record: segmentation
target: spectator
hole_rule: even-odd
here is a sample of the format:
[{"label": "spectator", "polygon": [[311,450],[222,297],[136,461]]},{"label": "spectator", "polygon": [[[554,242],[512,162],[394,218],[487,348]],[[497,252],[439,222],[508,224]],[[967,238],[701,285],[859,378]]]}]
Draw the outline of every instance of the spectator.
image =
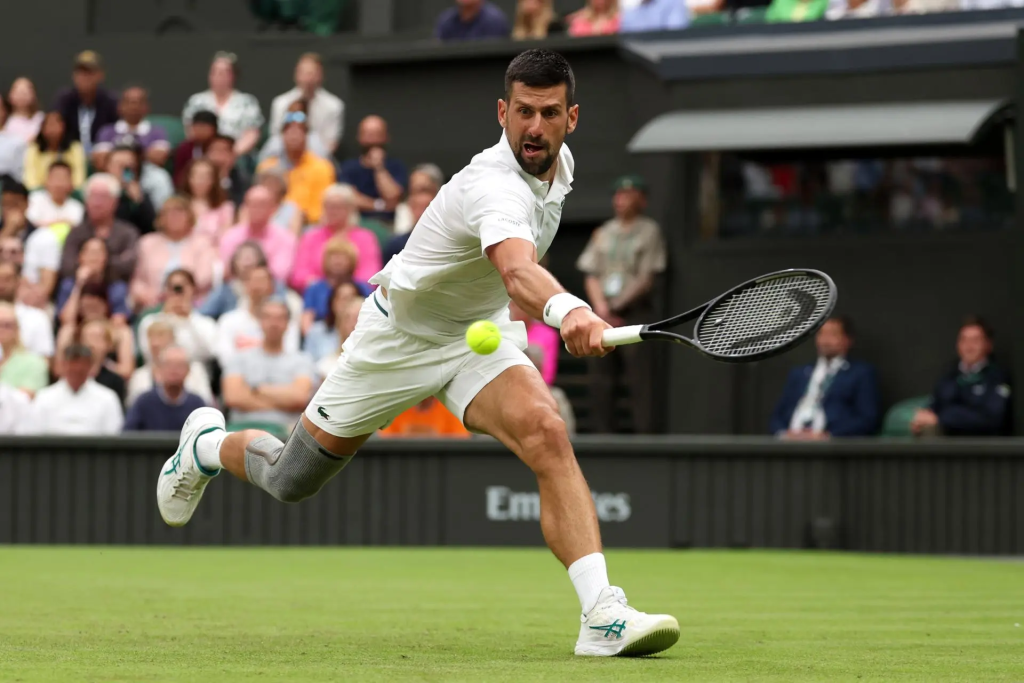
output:
[{"label": "spectator", "polygon": [[308,104],[309,126],[326,148],[329,155],[334,155],[342,136],[344,120],[344,104],[341,99],[322,88],[324,75],[322,59],[315,53],[305,53],[299,58],[294,75],[296,87],[275,98],[272,103],[270,129],[274,131],[282,130],[284,116],[290,105],[298,100],[305,100]]},{"label": "spectator", "polygon": [[512,38],[516,40],[523,40],[532,39],[537,40],[547,38],[550,34],[563,33],[567,29],[564,23],[557,15],[553,6],[553,0],[519,0],[517,4],[516,13],[512,31]]},{"label": "spectator", "polygon": [[[639,176],[625,176],[616,181],[614,200],[615,217],[597,229],[577,262],[577,268],[584,273],[586,291],[594,312],[612,325],[639,324],[643,320],[655,319],[651,295],[655,277],[666,268],[666,252],[658,224],[643,214],[646,204],[646,184]],[[650,350],[635,346],[625,346],[612,356],[590,363],[594,424],[614,427],[614,386],[620,363],[624,365],[626,378],[629,385],[634,426],[639,434],[653,431],[654,405],[651,385],[654,370]]]},{"label": "spectator", "polygon": [[306,115],[301,112],[292,112],[285,116],[281,134],[285,153],[278,157],[269,157],[260,164],[257,171],[276,169],[287,174],[288,198],[301,208],[310,222],[319,221],[324,190],[335,182],[335,172],[332,164],[307,150],[306,141],[308,128]]},{"label": "spectator", "polygon": [[18,77],[12,84],[8,94],[8,99],[10,103],[10,113],[3,127],[3,132],[22,140],[26,145],[32,142],[38,134],[44,116],[40,108],[36,90],[32,81],[26,77]]},{"label": "spectator", "polygon": [[[27,147],[25,141],[16,135],[0,130],[0,175],[9,175],[20,181],[24,179],[24,166]],[[4,97],[0,96],[0,129],[4,126],[9,114],[9,105]]]},{"label": "spectator", "polygon": [[[115,347],[115,341],[114,330],[109,322],[101,320],[93,320],[82,325],[79,332],[79,342],[90,348],[93,361],[90,377],[98,383],[114,392],[118,397],[119,403],[123,406],[126,395],[126,381],[134,371],[134,361],[127,367],[120,367],[113,362]],[[64,372],[68,371],[65,364]]]},{"label": "spectator", "polygon": [[[153,232],[156,212],[156,204],[143,189],[142,157],[140,148],[124,147],[117,147],[109,154],[108,174],[119,181],[121,188],[116,217],[136,227],[141,234],[148,234]],[[173,188],[161,186],[158,190],[159,195],[166,198],[168,192],[173,192]]]},{"label": "spectator", "polygon": [[[285,228],[298,238],[305,224],[303,212],[295,203],[287,198],[287,186],[285,174],[277,169],[268,169],[257,174],[254,185],[265,187],[270,191],[275,203],[275,210],[270,220],[272,224]],[[244,205],[239,214],[239,222],[247,222],[248,218]]]},{"label": "spectator", "polygon": [[816,21],[824,18],[829,0],[772,0],[767,12],[766,20],[771,23]]},{"label": "spectator", "polygon": [[689,15],[686,0],[641,0],[638,6],[624,11],[621,16],[620,31],[624,33],[635,32],[649,32],[684,29],[689,23]]},{"label": "spectator", "polygon": [[240,206],[248,189],[251,185],[251,178],[248,172],[244,170],[245,164],[236,164],[237,159],[234,149],[234,139],[223,135],[217,135],[208,145],[207,156],[217,170],[220,184],[227,198],[234,207]]},{"label": "spectator", "polygon": [[[411,192],[406,203],[410,211],[410,218],[415,226],[433,199],[433,195],[421,190]],[[411,235],[411,231],[403,234],[398,234],[390,239],[384,249],[382,263],[386,264],[396,255],[404,249]]]},{"label": "spectator", "polygon": [[343,284],[352,284],[356,292],[363,297],[369,296],[371,289],[365,281],[353,281],[354,268],[358,260],[358,252],[352,243],[343,237],[335,237],[328,241],[324,248],[322,268],[325,277],[310,284],[305,291],[301,328],[304,335],[308,333],[313,322],[325,319],[330,311],[332,292]]},{"label": "spectator", "polygon": [[218,133],[232,137],[235,141],[234,151],[239,157],[249,154],[254,148],[260,137],[260,129],[265,122],[258,100],[252,95],[235,90],[235,83],[237,76],[237,58],[234,54],[226,52],[217,52],[213,58],[208,75],[209,90],[192,95],[187,102],[183,111],[183,122],[187,129],[191,125],[194,114],[202,110],[215,112],[218,117]]},{"label": "spectator", "polygon": [[958,363],[939,379],[931,397],[929,407],[918,411],[911,423],[911,431],[916,435],[981,436],[1003,435],[1010,433],[1010,404],[1011,388],[1008,374],[992,360],[993,334],[987,323],[978,316],[970,316],[960,327],[957,342]]},{"label": "spectator", "polygon": [[[393,233],[397,236],[406,235],[411,232],[429,203],[438,193],[444,182],[444,175],[441,169],[433,164],[422,164],[414,169],[409,177],[408,199],[396,207],[395,219]],[[416,194],[426,195],[419,198],[417,210],[412,208],[413,198]],[[384,258],[384,264],[390,259]],[[426,204],[421,203],[426,198]],[[401,244],[404,249],[404,240]]]},{"label": "spectator", "polygon": [[156,431],[180,433],[191,412],[207,404],[200,396],[189,392],[186,388],[187,377],[190,373],[190,366],[187,352],[180,347],[172,346],[165,349],[157,357],[156,369],[159,382],[155,387],[139,396],[127,413],[124,427],[124,431]]},{"label": "spectator", "polygon": [[145,160],[157,167],[163,167],[167,162],[170,152],[170,144],[166,133],[163,128],[146,120],[150,112],[147,92],[143,87],[128,87],[122,93],[119,108],[120,119],[114,123],[103,127],[99,132],[91,154],[94,167],[102,169],[106,166],[106,155],[116,147],[138,147],[143,150]]},{"label": "spectator", "polygon": [[[252,269],[244,283],[246,294],[246,305],[224,314],[217,322],[217,357],[222,367],[227,367],[232,357],[243,351],[260,346],[263,341],[263,326],[260,319],[259,312],[262,305],[273,297],[275,286],[274,280],[269,269],[265,267],[257,267]],[[287,325],[283,338],[283,349],[289,353],[300,351],[300,332],[298,322],[292,319]]]},{"label": "spectator", "polygon": [[10,176],[0,176],[0,237],[17,237],[23,241],[35,228],[27,218],[28,198],[29,193],[23,184],[18,182]]},{"label": "spectator", "polygon": [[0,263],[10,263],[20,268],[24,265],[24,248],[20,239],[12,235],[7,237],[0,237]]},{"label": "spectator", "polygon": [[207,157],[190,163],[185,174],[185,181],[179,188],[179,192],[191,201],[192,210],[196,220],[196,233],[203,235],[216,245],[220,243],[221,238],[228,229],[234,223],[235,205],[227,199],[226,193],[219,181],[219,170]]},{"label": "spectator", "polygon": [[[829,0],[825,15],[827,19],[832,20],[848,18],[860,18],[880,16],[890,13],[890,5],[896,6],[889,0]],[[912,0],[903,2],[903,7],[908,7],[912,4]],[[953,0],[958,6],[952,9],[959,9],[959,0]]]},{"label": "spectator", "polygon": [[134,273],[137,257],[137,242],[140,234],[135,227],[117,218],[116,213],[121,190],[120,182],[110,174],[100,173],[89,178],[85,188],[86,217],[82,223],[70,231],[65,241],[61,260],[60,277],[73,277],[76,272],[78,255],[84,242],[93,237],[99,237],[107,244],[108,264],[111,279],[129,281]]},{"label": "spectator", "polygon": [[[341,352],[342,345],[354,327],[356,317],[365,298],[351,282],[343,282],[329,292],[327,315],[322,319],[311,323],[303,342],[303,351],[320,365],[326,358],[328,363],[336,359]],[[330,373],[321,373],[325,377]]]},{"label": "spectator", "polygon": [[57,161],[63,161],[71,170],[73,188],[80,188],[86,180],[87,165],[83,144],[72,139],[61,112],[51,111],[46,114],[37,137],[24,152],[24,183],[31,189],[35,189],[43,185],[47,177],[50,166]]},{"label": "spectator", "polygon": [[[366,300],[359,297],[350,300],[342,307],[338,307],[334,321],[334,329],[338,345],[332,349],[327,345],[326,355],[321,356],[317,364],[317,372],[320,378],[328,377],[338,362],[339,356],[342,352],[342,345],[349,337],[356,327],[361,310]],[[325,320],[326,341],[333,343],[334,341]],[[322,345],[325,341],[323,337],[319,341]],[[320,346],[321,350],[326,347]]]},{"label": "spectator", "polygon": [[[123,158],[120,165],[134,170],[134,177],[138,179],[138,183],[143,193],[151,205],[155,213],[159,213],[165,201],[175,194],[175,188],[171,176],[163,167],[155,165],[145,159],[142,148],[138,146],[131,147],[117,147],[113,150]],[[112,175],[117,169],[111,170]]]},{"label": "spectator", "polygon": [[510,34],[510,27],[506,16],[498,7],[486,0],[456,0],[456,6],[444,11],[438,19],[435,29],[435,37],[444,41],[476,40],[498,38],[507,38]]},{"label": "spectator", "polygon": [[558,357],[562,345],[561,338],[557,330],[531,318],[516,304],[512,302],[509,307],[511,320],[523,322],[526,328],[528,347],[534,349],[534,353],[539,363],[535,362],[539,369],[546,384],[552,386],[557,375]]},{"label": "spectator", "polygon": [[21,340],[17,313],[13,304],[0,301],[0,376],[0,384],[19,389],[31,397],[49,383],[49,368],[47,360],[42,356],[25,348]]},{"label": "spectator", "polygon": [[89,323],[98,322],[108,326],[113,336],[113,351],[109,352],[105,360],[115,372],[125,378],[129,378],[135,367],[135,346],[133,334],[123,315],[111,315],[106,286],[101,283],[87,283],[82,288],[77,301],[77,317],[70,323],[61,326],[56,339],[57,351],[55,355],[54,372],[58,377],[63,375],[62,361],[63,351],[70,345],[81,342],[83,329]]},{"label": "spectator", "polygon": [[[576,435],[576,419],[573,407],[565,392],[559,387],[549,384],[549,388],[558,408],[559,414],[566,426],[567,433],[571,436]],[[549,356],[542,351],[540,346],[531,343],[525,350],[527,356],[542,375],[545,371],[545,362]]]},{"label": "spectator", "polygon": [[389,139],[387,123],[380,116],[367,116],[359,125],[358,140],[362,154],[358,157],[345,161],[341,168],[341,182],[351,185],[357,190],[356,207],[363,217],[378,220],[391,225],[395,218],[394,212],[408,187],[408,173],[404,162],[386,155],[386,149]]},{"label": "spectator", "polygon": [[28,236],[25,246],[23,302],[38,308],[46,308],[52,300],[56,287],[63,243],[72,227],[82,222],[85,212],[83,204],[70,196],[72,185],[70,167],[62,161],[56,161],[50,166],[45,187],[30,193],[26,218],[37,227]]},{"label": "spectator", "polygon": [[[281,128],[272,129],[273,132],[260,151],[259,158],[260,163],[271,157],[280,157],[284,155],[284,143]],[[306,145],[309,152],[316,156],[331,162],[332,155],[315,130],[309,129],[306,134]],[[286,110],[285,117],[292,113],[300,113],[306,115],[308,121],[308,104],[304,99],[299,99],[290,104]]]},{"label": "spectator", "polygon": [[187,266],[195,277],[197,297],[204,298],[211,289],[218,254],[217,249],[207,237],[195,233],[195,219],[190,201],[183,196],[174,196],[165,202],[157,223],[158,231],[144,236],[139,241],[137,266],[131,282],[130,291],[133,304],[137,310],[149,308],[159,303],[165,278],[170,272]]},{"label": "spectator", "polygon": [[123,423],[123,413],[118,397],[113,391],[99,384],[89,376],[93,368],[92,352],[86,345],[72,344],[64,350],[64,376],[54,384],[39,391],[34,400],[23,433],[54,435],[114,435],[120,433]]},{"label": "spectator", "polygon": [[28,423],[31,412],[31,401],[25,393],[0,382],[0,435],[11,435],[27,433],[30,429]]},{"label": "spectator", "polygon": [[379,431],[383,438],[468,438],[472,435],[462,424],[437,398],[429,397],[418,404],[404,411],[387,426]]},{"label": "spectator", "polygon": [[296,237],[285,228],[270,222],[275,209],[272,194],[266,187],[257,185],[248,191],[245,201],[245,212],[248,219],[248,223],[240,223],[225,233],[220,244],[220,254],[223,262],[228,262],[235,251],[242,243],[251,241],[257,243],[270,260],[270,269],[275,280],[286,281],[294,263],[296,248]]},{"label": "spectator", "polygon": [[288,349],[285,341],[286,331],[294,328],[294,324],[289,322],[289,309],[283,301],[267,300],[258,309],[262,340],[256,346],[232,355],[224,367],[223,394],[225,406],[231,409],[231,421],[254,421],[278,424],[289,429],[296,423],[311,397],[314,379],[314,369],[311,360],[303,353]]},{"label": "spectator", "polygon": [[[158,383],[156,364],[152,359],[159,359],[164,350],[174,346],[174,328],[166,321],[158,321],[148,326],[146,331],[148,346],[151,358],[149,362],[135,370],[130,377],[127,387],[126,405],[131,408],[139,397],[154,388]],[[203,363],[192,359],[184,385],[185,390],[200,397],[206,405],[213,405],[214,400],[208,373]]]},{"label": "spectator", "polygon": [[[74,87],[61,92],[57,97],[53,108],[59,112],[67,127],[69,140],[79,141],[85,155],[90,153],[94,142],[98,139],[99,131],[106,125],[114,124],[118,119],[118,101],[116,95],[102,87],[105,76],[100,57],[95,51],[87,50],[78,54],[74,64],[73,79]],[[44,175],[40,174],[40,182]]]},{"label": "spectator", "polygon": [[79,224],[84,219],[84,205],[70,195],[74,189],[71,168],[65,161],[55,161],[48,168],[44,185],[29,194],[26,216],[30,223],[38,227],[48,227],[55,224],[67,225],[69,231],[71,226]]},{"label": "spectator", "polygon": [[213,358],[217,345],[217,322],[193,309],[195,298],[195,279],[189,270],[182,268],[168,274],[164,284],[164,301],[160,312],[143,317],[139,324],[138,335],[142,357],[148,361],[152,358],[148,344],[147,332],[150,325],[163,321],[167,322],[174,330],[176,344],[185,348],[191,358],[205,363]]},{"label": "spectator", "polygon": [[201,110],[196,112],[193,118],[189,137],[175,149],[173,169],[174,175],[173,179],[176,187],[180,187],[187,177],[187,169],[190,163],[205,156],[207,152],[209,144],[217,137],[218,121],[217,115],[211,111]]},{"label": "spectator", "polygon": [[619,32],[620,24],[620,17],[618,7],[618,0],[588,0],[585,7],[569,16],[568,34],[575,37],[615,34]]},{"label": "spectator", "polygon": [[866,362],[848,359],[848,353],[855,339],[851,321],[842,315],[827,320],[815,337],[818,356],[816,363],[794,368],[789,375],[784,390],[771,418],[771,433],[783,438],[802,440],[823,440],[831,437],[868,436],[876,434],[880,417],[880,396],[874,368]]},{"label": "spectator", "polygon": [[[217,320],[224,314],[242,305],[240,302],[245,296],[244,284],[247,280],[249,273],[257,266],[267,267],[268,263],[265,253],[258,243],[253,241],[246,241],[236,248],[227,266],[226,280],[210,294],[200,307],[200,313]],[[274,297],[285,299],[288,293],[283,281],[275,279]]]},{"label": "spectator", "polygon": [[354,245],[359,255],[354,274],[354,280],[366,282],[382,268],[379,242],[372,231],[350,223],[356,195],[352,187],[345,185],[334,185],[324,193],[323,214],[323,224],[304,233],[300,242],[290,283],[295,290],[304,293],[307,287],[323,277],[323,253],[329,240],[336,237],[344,237]]},{"label": "spectator", "polygon": [[78,267],[74,277],[66,277],[61,280],[56,302],[56,308],[62,325],[74,324],[79,318],[80,297],[85,286],[91,285],[105,297],[111,316],[119,316],[126,322],[131,316],[131,311],[128,305],[128,284],[123,280],[112,278],[110,274],[108,253],[105,242],[96,236],[82,243],[78,256]]},{"label": "spectator", "polygon": [[46,358],[54,356],[54,336],[50,317],[43,311],[16,301],[20,280],[20,267],[10,262],[0,262],[0,301],[13,305],[17,316],[21,341],[27,349]]},{"label": "spectator", "polygon": [[[921,14],[951,11],[965,11],[995,9],[1014,5],[1016,3],[1009,3],[998,0],[994,2],[987,0],[891,0],[891,7],[888,11],[895,15]],[[885,8],[879,6],[880,10]]]}]

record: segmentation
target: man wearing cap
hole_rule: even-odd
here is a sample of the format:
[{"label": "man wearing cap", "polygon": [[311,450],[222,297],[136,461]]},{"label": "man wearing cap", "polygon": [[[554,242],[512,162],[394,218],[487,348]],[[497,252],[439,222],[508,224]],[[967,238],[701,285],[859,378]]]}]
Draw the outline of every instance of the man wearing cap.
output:
[{"label": "man wearing cap", "polygon": [[93,435],[112,435],[121,433],[124,418],[119,398],[114,391],[99,384],[90,377],[93,365],[90,347],[80,344],[71,344],[64,351],[64,378],[36,393],[23,433],[30,434]]},{"label": "man wearing cap", "polygon": [[86,154],[91,153],[94,142],[98,140],[99,131],[105,126],[115,124],[118,119],[118,100],[115,94],[101,86],[105,76],[100,56],[92,50],[87,50],[78,54],[74,64],[73,79],[74,87],[61,91],[56,98],[53,108],[59,111],[63,116],[70,138],[81,142]]},{"label": "man wearing cap", "polygon": [[321,216],[323,192],[335,181],[334,167],[331,163],[315,155],[307,149],[308,118],[304,112],[294,111],[284,115],[281,133],[284,149],[284,155],[268,157],[257,167],[257,172],[275,169],[286,174],[288,188],[287,199],[295,203],[305,214],[309,222],[318,222]]},{"label": "man wearing cap", "polygon": [[[655,221],[645,215],[647,186],[640,176],[625,176],[615,181],[613,206],[616,216],[595,230],[576,267],[585,274],[586,291],[594,312],[613,326],[648,323],[655,320],[652,291],[656,275],[666,269],[666,251],[659,226]],[[618,374],[623,369],[630,390],[633,425],[636,433],[651,433],[654,427],[652,405],[653,364],[651,351],[637,346],[623,346],[618,352],[591,364],[590,371],[592,382],[592,424],[615,432],[615,385]]]}]

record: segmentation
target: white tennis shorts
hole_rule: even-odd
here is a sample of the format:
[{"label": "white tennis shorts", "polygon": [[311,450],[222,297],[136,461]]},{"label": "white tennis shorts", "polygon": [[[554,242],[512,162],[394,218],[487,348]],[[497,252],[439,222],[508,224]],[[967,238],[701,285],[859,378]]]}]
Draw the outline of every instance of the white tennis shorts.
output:
[{"label": "white tennis shorts", "polygon": [[[355,329],[345,344],[337,365],[319,388],[304,414],[316,425],[336,437],[353,437],[370,434],[389,425],[400,413],[434,395],[464,423],[465,410],[478,393],[489,383],[508,368],[519,365],[534,367],[521,348],[508,337],[521,338],[525,344],[525,334],[504,334],[498,349],[490,355],[476,355],[463,340],[448,344],[438,344],[405,333],[392,326],[387,299],[376,292],[367,298],[360,311]],[[511,323],[521,328],[522,323]]]}]

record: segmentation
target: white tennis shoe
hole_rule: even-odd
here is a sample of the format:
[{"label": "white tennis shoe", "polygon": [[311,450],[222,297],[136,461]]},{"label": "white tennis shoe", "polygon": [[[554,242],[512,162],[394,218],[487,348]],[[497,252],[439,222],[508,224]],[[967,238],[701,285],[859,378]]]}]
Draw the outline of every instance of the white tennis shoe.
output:
[{"label": "white tennis shoe", "polygon": [[223,413],[213,408],[204,407],[193,411],[183,426],[177,452],[165,463],[158,478],[157,493],[157,503],[161,516],[168,525],[175,527],[184,526],[191,518],[209,481],[220,472],[207,470],[198,463],[196,451],[196,442],[199,436],[217,430],[225,430],[226,425]]},{"label": "white tennis shoe", "polygon": [[581,626],[579,638],[575,648],[575,656],[645,656],[666,650],[675,644],[681,635],[678,621],[670,615],[648,614],[629,607],[623,591],[619,587],[610,586],[603,589],[596,605],[588,614],[581,617]]}]

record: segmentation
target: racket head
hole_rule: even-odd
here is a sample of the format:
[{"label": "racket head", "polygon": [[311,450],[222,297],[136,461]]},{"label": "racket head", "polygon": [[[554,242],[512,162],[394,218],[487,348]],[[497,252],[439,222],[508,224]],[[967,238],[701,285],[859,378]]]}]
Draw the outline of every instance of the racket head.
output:
[{"label": "racket head", "polygon": [[694,328],[694,347],[717,361],[738,363],[763,360],[784,352],[805,341],[821,327],[834,310],[837,299],[837,289],[831,278],[823,272],[809,269],[789,269],[764,275],[737,286],[715,299],[699,317]]}]

